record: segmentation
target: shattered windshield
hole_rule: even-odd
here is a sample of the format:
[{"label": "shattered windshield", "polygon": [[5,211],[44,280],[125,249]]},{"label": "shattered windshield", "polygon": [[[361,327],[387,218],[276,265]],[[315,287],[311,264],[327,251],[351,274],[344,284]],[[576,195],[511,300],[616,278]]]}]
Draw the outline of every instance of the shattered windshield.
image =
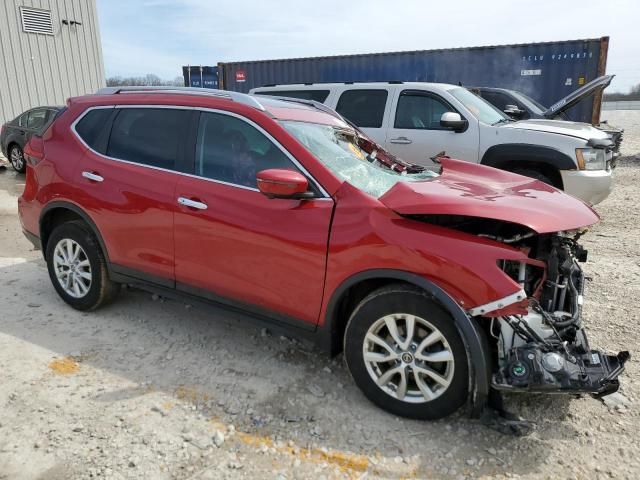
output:
[{"label": "shattered windshield", "polygon": [[[296,121],[280,121],[284,128],[288,131],[316,157],[321,161],[337,176],[363,191],[377,198],[383,195],[399,181],[409,182],[425,180],[437,177],[437,173],[399,161],[394,163],[390,154],[381,150],[369,139],[361,138],[355,130],[319,124]],[[417,173],[408,173],[413,171]]]}]

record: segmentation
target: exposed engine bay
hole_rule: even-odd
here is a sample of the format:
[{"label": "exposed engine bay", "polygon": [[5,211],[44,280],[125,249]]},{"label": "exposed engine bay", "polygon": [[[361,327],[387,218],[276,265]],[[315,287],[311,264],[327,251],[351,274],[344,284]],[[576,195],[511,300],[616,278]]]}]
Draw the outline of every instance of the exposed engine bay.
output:
[{"label": "exposed engine bay", "polygon": [[590,348],[582,323],[582,309],[585,277],[579,263],[587,260],[587,252],[577,242],[580,232],[543,235],[521,235],[519,239],[513,242],[529,251],[529,257],[545,263],[546,269],[519,262],[503,262],[503,270],[519,282],[529,298],[529,312],[525,315],[512,315],[493,318],[489,333],[497,339],[498,361],[498,371],[493,375],[492,386],[499,390],[505,390],[547,393],[589,393],[600,396],[615,392],[619,388],[618,378],[630,354],[626,351],[614,356]]},{"label": "exposed engine bay", "polygon": [[584,231],[562,232],[547,234],[539,234],[521,225],[474,217],[443,215],[422,216],[420,220],[498,241],[519,249],[530,258],[527,262],[499,261],[499,267],[522,287],[528,299],[527,314],[495,316],[489,312],[483,317],[490,317],[489,335],[494,339],[497,359],[493,368],[492,387],[500,391],[550,393],[587,393],[600,397],[615,392],[619,387],[618,378],[630,356],[626,350],[613,356],[590,348],[582,322],[582,308],[586,279],[579,263],[587,261],[587,251],[577,242]]}]

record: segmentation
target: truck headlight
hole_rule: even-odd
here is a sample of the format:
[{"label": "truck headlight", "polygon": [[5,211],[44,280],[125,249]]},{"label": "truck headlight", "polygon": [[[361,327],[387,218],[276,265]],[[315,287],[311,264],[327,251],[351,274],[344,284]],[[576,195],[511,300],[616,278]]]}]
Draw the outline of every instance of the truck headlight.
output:
[{"label": "truck headlight", "polygon": [[582,148],[578,148],[576,151],[576,156],[578,164],[580,170],[606,170],[606,157],[604,149]]}]

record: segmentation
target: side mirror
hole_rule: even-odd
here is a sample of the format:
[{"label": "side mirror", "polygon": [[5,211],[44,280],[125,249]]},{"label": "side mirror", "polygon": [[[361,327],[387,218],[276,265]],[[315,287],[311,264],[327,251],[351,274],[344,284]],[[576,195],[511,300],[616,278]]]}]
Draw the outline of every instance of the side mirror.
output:
[{"label": "side mirror", "polygon": [[453,112],[446,112],[442,114],[440,121],[440,126],[445,128],[450,129],[456,132],[460,132],[464,130],[467,126],[468,122],[460,116],[460,114]]},{"label": "side mirror", "polygon": [[526,112],[525,111],[518,108],[518,106],[514,105],[506,105],[505,108],[504,113],[512,117],[517,118],[522,118]]},{"label": "side mirror", "polygon": [[270,198],[302,198],[313,197],[312,193],[307,191],[308,187],[308,181],[303,175],[298,172],[284,169],[268,169],[257,172],[257,184],[260,192]]}]

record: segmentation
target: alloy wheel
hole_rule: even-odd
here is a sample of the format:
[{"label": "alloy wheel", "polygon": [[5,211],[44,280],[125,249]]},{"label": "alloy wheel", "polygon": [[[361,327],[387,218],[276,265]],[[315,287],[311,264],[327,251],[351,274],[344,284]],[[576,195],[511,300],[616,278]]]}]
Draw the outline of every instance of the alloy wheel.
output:
[{"label": "alloy wheel", "polygon": [[426,403],[439,397],[447,390],[453,379],[455,365],[453,352],[443,333],[426,320],[411,314],[398,313],[384,316],[372,324],[365,336],[363,347],[363,356],[368,373],[380,389],[392,397],[408,403]]},{"label": "alloy wheel", "polygon": [[24,168],[24,157],[22,152],[19,148],[14,146],[11,150],[10,157],[10,161],[15,170],[20,171]]},{"label": "alloy wheel", "polygon": [[83,248],[74,240],[67,238],[63,238],[57,244],[54,251],[53,263],[55,274],[60,285],[67,294],[74,298],[82,298],[89,292],[92,282],[92,274],[90,262]]}]

